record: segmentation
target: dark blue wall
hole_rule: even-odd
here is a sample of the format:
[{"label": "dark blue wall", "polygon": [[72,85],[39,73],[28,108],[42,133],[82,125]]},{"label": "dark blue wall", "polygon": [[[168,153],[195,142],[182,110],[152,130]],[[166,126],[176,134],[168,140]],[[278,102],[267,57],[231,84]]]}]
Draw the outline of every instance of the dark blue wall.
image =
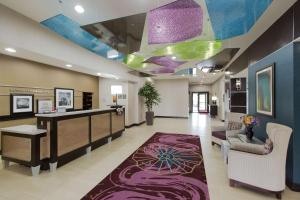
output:
[{"label": "dark blue wall", "polygon": [[294,100],[295,104],[294,105],[294,117],[295,115],[294,122],[295,122],[293,140],[294,142],[293,147],[294,167],[294,180],[296,183],[300,183],[300,43],[295,43],[294,48]]},{"label": "dark blue wall", "polygon": [[[291,43],[286,46],[267,56],[253,65],[249,66],[248,82],[249,94],[249,114],[257,115],[259,122],[259,126],[255,128],[255,135],[264,140],[267,136],[265,131],[267,122],[273,122],[286,125],[294,129],[290,142],[287,161],[287,179],[294,184],[300,184],[300,152],[299,154],[300,146],[300,101],[300,68],[299,64],[300,48],[298,44]],[[256,72],[272,64],[275,63],[275,118],[256,113]]]}]

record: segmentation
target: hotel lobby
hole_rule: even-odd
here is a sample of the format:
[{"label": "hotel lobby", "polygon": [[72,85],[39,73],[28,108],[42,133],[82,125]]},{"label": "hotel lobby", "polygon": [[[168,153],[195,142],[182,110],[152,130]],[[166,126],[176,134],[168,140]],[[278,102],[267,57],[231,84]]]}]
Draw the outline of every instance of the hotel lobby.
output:
[{"label": "hotel lobby", "polygon": [[296,0],[98,0],[55,0],[49,1],[27,0],[0,0],[0,156],[2,163],[0,167],[0,200],[80,200],[266,200],[271,199],[300,200],[300,100],[300,80],[300,2]]}]

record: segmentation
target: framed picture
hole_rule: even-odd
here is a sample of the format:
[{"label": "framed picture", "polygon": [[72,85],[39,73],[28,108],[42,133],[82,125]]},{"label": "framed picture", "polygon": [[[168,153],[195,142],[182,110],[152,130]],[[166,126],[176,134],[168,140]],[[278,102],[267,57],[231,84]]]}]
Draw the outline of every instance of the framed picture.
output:
[{"label": "framed picture", "polygon": [[34,113],[34,95],[30,94],[11,94],[10,99],[10,105],[11,115],[14,116],[23,115],[21,116],[29,115],[33,115]]},{"label": "framed picture", "polygon": [[74,108],[74,89],[59,88],[55,88],[55,92],[54,90],[55,96],[55,105],[56,109],[63,108],[64,108],[68,110],[73,110]]},{"label": "framed picture", "polygon": [[263,69],[256,72],[256,109],[257,113],[266,115],[275,117],[274,104],[275,106],[274,98],[275,94],[273,93],[275,92],[274,87],[274,82],[275,64],[273,64]]},{"label": "framed picture", "polygon": [[42,114],[43,113],[50,113],[52,111],[53,105],[52,100],[50,99],[40,99],[38,100],[37,101],[37,109],[38,113]]}]

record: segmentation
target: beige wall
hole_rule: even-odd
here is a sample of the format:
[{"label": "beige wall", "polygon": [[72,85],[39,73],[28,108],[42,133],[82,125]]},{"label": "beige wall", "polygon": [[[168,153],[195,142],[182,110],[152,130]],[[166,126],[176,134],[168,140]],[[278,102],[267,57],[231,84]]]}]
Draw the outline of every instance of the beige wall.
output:
[{"label": "beige wall", "polygon": [[[0,115],[10,115],[10,104],[9,104],[11,89],[22,86],[27,88],[16,88],[22,90],[33,87],[48,88],[48,90],[40,90],[49,92],[38,93],[34,93],[35,99],[51,99],[54,101],[54,87],[70,88],[75,90],[75,109],[79,109],[82,108],[82,92],[93,92],[93,108],[99,108],[99,89],[98,77],[93,76],[58,68],[51,66],[30,61],[12,57],[0,54]],[[4,127],[19,124],[31,124],[35,123],[35,119],[27,119],[25,120],[20,120],[0,122],[0,127]],[[1,87],[4,85],[12,85],[17,87]],[[25,91],[20,93],[26,93]]]},{"label": "beige wall", "polygon": [[189,83],[187,79],[175,79],[173,80],[155,80],[155,86],[159,93],[161,97],[161,102],[158,106],[154,106],[153,110],[156,116],[180,117],[188,117],[189,115]]}]

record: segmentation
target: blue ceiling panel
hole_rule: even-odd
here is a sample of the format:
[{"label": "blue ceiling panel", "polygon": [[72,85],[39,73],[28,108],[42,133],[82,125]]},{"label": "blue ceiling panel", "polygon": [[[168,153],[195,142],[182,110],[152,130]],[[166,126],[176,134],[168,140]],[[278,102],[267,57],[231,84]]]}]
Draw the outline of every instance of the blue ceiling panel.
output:
[{"label": "blue ceiling panel", "polygon": [[247,33],[272,2],[272,0],[205,0],[207,7],[212,26],[217,40],[222,40],[227,39]]},{"label": "blue ceiling panel", "polygon": [[[59,15],[58,15],[41,22],[41,24],[42,24],[65,38],[81,46],[82,47],[87,49],[105,58],[108,58],[106,53],[114,49],[107,45],[91,34],[80,27],[80,24],[61,14]],[[114,60],[118,60],[123,61],[124,54],[120,53],[119,52],[118,57],[111,58]]]}]

